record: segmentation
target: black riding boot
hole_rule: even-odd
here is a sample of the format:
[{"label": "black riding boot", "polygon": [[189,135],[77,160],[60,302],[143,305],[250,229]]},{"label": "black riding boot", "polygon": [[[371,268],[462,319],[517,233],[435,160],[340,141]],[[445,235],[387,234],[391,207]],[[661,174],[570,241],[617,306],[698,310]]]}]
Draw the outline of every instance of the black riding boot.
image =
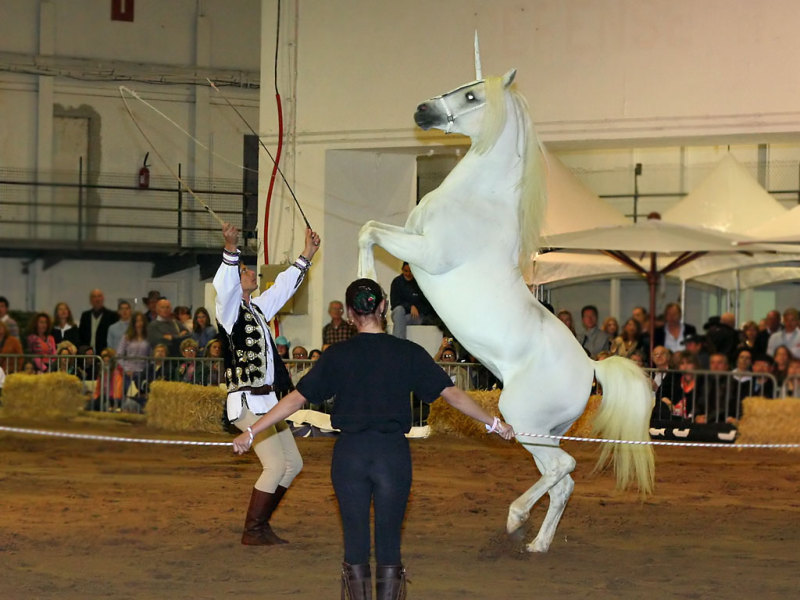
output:
[{"label": "black riding boot", "polygon": [[376,600],[406,600],[406,584],[405,569],[403,565],[377,565],[376,572]]},{"label": "black riding boot", "polygon": [[370,564],[361,564],[351,565],[347,563],[342,563],[342,589],[341,600],[372,600],[372,584]]}]

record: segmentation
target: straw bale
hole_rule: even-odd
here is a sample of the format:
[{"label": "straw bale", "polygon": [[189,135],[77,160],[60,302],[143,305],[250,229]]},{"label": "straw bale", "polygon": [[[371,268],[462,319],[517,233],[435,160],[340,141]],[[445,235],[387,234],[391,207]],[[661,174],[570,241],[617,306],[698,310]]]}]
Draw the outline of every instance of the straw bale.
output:
[{"label": "straw bale", "polygon": [[[482,424],[451,407],[447,402],[441,400],[432,404],[428,419],[428,423],[431,433],[437,433],[453,435],[457,437],[472,437],[481,438],[485,437],[485,429]],[[586,410],[565,435],[587,437],[592,435],[593,420],[599,408],[602,398],[600,394],[590,397]],[[467,392],[470,397],[488,413],[493,416],[501,417],[498,407],[501,390],[482,391],[478,390],[472,390]]]},{"label": "straw bale", "polygon": [[[472,437],[483,438],[487,435],[484,426],[474,419],[465,415],[452,407],[442,398],[432,404],[428,417],[428,423],[431,433],[449,434],[458,437]],[[498,407],[500,390],[483,391],[479,390],[471,390],[466,392],[470,397],[488,413],[493,416],[501,416]]]},{"label": "straw bale", "polygon": [[84,393],[82,383],[76,376],[56,372],[51,373],[32,375],[21,373],[14,373],[7,376],[3,389],[2,401],[4,409],[3,416],[36,419],[67,419],[75,417],[85,408],[87,397]]},{"label": "straw bale", "polygon": [[146,407],[147,421],[148,426],[173,431],[211,432],[215,433],[224,431],[222,421],[223,409],[226,397],[225,392],[216,386],[205,386],[176,382],[156,381],[152,384]]},{"label": "straw bale", "polygon": [[596,437],[596,433],[594,430],[594,420],[600,408],[602,400],[602,395],[597,394],[589,397],[587,405],[583,413],[565,434],[566,436],[581,437]]},{"label": "straw bale", "polygon": [[738,435],[735,443],[739,444],[800,443],[800,400],[793,398],[769,399],[758,397],[751,397],[743,400],[742,417],[738,425]]}]

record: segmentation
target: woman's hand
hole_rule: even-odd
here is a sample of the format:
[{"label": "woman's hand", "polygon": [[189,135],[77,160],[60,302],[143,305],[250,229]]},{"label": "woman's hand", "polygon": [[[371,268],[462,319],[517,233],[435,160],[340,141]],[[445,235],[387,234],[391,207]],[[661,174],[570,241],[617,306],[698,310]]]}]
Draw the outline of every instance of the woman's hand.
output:
[{"label": "woman's hand", "polygon": [[496,433],[506,440],[510,440],[515,437],[515,433],[511,425],[501,421],[497,427]]},{"label": "woman's hand", "polygon": [[251,445],[251,438],[249,432],[245,432],[237,436],[233,441],[233,448],[235,453],[240,455],[246,453],[250,449]]},{"label": "woman's hand", "polygon": [[306,231],[305,244],[305,248],[302,255],[310,261],[319,248],[321,240],[318,234],[309,228],[307,228]]}]

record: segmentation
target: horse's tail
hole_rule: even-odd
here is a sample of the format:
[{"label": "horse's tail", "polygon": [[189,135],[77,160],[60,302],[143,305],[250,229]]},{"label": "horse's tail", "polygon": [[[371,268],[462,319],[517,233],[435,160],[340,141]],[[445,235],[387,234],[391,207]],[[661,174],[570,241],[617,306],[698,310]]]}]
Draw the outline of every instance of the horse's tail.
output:
[{"label": "horse's tail", "polygon": [[[650,381],[638,365],[628,359],[620,357],[611,357],[594,363],[596,378],[602,387],[603,395],[601,406],[594,420],[594,430],[599,436],[609,440],[625,440],[635,442],[649,442],[649,424],[653,403],[653,397]],[[625,489],[632,481],[636,482],[641,493],[645,495],[652,491],[654,479],[654,453],[651,445],[646,443],[605,443],[595,470],[602,469],[610,459],[613,463],[618,489]]]}]

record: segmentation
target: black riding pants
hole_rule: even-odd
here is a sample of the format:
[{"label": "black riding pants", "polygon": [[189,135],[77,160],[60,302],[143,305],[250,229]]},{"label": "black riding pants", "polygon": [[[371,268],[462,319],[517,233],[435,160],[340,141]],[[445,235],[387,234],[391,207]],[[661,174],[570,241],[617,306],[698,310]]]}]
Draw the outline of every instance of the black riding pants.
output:
[{"label": "black riding pants", "polygon": [[331,469],[331,478],[339,505],[343,528],[345,552],[344,561],[350,564],[362,564],[370,562],[370,505],[374,502],[375,528],[375,555],[378,564],[396,565],[401,563],[401,531],[412,480],[411,458],[408,442],[402,432],[388,433],[367,431],[356,433],[342,433],[336,443],[333,454]]}]

